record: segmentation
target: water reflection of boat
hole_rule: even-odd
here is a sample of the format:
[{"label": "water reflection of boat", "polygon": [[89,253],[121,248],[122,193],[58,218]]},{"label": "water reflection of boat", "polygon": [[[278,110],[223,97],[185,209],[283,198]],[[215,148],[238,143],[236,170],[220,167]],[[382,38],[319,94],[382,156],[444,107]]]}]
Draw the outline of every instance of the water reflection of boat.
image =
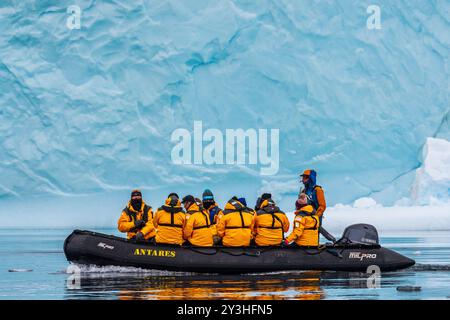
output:
[{"label": "water reflection of boat", "polygon": [[[359,289],[368,289],[370,274],[361,272],[309,271],[294,271],[270,273],[257,273],[241,275],[219,274],[183,274],[176,272],[165,272],[165,276],[158,270],[139,270],[132,268],[98,268],[85,267],[82,271],[78,290],[66,290],[67,298],[87,299],[92,298],[131,300],[184,300],[203,299],[278,300],[292,299],[303,300],[313,300],[326,299],[333,292],[348,288],[358,289],[358,294],[362,293]],[[379,287],[394,287],[402,284],[402,278],[408,277],[409,272],[388,272],[383,274]],[[378,296],[378,291],[369,290],[364,294],[373,297]]]},{"label": "water reflection of boat", "polygon": [[239,275],[203,275],[177,276],[143,275],[139,273],[125,277],[112,274],[106,276],[101,274],[90,275],[86,274],[81,277],[80,290],[76,293],[85,297],[94,297],[100,295],[109,295],[122,300],[155,299],[159,300],[212,299],[266,300],[283,299],[316,300],[325,298],[324,292],[321,287],[321,271],[304,271],[303,272],[293,273],[243,276]]},{"label": "water reflection of boat", "polygon": [[[147,269],[212,273],[237,273],[266,272],[288,270],[324,270],[347,271],[366,271],[368,267],[374,265],[385,271],[402,269],[414,265],[414,261],[396,252],[380,246],[377,241],[373,243],[340,243],[319,248],[248,247],[244,248],[214,247],[207,248],[158,245],[139,243],[121,238],[88,231],[75,230],[66,240],[64,244],[64,252],[69,261],[81,264],[90,264],[102,266],[108,265],[137,267]],[[356,230],[361,238],[368,237],[368,234],[361,234],[360,230]]]}]

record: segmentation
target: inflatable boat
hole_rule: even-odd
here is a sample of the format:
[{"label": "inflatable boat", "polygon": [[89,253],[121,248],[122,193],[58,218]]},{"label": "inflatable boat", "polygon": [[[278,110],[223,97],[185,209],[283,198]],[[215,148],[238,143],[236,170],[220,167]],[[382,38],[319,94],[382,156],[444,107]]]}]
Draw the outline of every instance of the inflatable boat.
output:
[{"label": "inflatable boat", "polygon": [[230,274],[300,270],[358,271],[366,272],[369,266],[378,266],[382,272],[402,269],[414,265],[415,261],[396,252],[380,246],[378,242],[378,235],[375,228],[369,225],[358,224],[349,227],[345,230],[342,238],[336,242],[316,247],[225,247],[221,246],[209,247],[176,246],[170,245],[142,243],[96,232],[76,230],[65,240],[64,251],[68,261],[79,264],[105,266],[127,266],[148,269],[204,273],[225,273]]}]

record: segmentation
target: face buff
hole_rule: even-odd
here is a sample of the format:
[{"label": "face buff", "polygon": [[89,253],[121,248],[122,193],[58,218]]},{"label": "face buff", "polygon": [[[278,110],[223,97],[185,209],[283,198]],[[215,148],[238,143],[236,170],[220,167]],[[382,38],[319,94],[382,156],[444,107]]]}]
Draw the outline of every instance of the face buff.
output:
[{"label": "face buff", "polygon": [[208,200],[204,201],[203,202],[203,206],[205,209],[209,209],[210,207],[214,205],[214,201]]},{"label": "face buff", "polygon": [[139,211],[141,209],[142,203],[142,199],[131,199],[131,206],[132,206],[134,210]]}]

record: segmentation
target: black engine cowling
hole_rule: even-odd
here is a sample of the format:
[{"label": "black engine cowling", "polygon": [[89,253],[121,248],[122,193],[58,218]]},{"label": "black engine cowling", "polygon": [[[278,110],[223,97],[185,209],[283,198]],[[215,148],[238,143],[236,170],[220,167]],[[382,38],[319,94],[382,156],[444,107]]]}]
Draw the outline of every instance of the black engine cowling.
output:
[{"label": "black engine cowling", "polygon": [[378,233],[375,227],[371,225],[367,224],[355,224],[347,227],[344,231],[342,238],[337,243],[355,244],[374,245],[379,245],[379,240]]}]

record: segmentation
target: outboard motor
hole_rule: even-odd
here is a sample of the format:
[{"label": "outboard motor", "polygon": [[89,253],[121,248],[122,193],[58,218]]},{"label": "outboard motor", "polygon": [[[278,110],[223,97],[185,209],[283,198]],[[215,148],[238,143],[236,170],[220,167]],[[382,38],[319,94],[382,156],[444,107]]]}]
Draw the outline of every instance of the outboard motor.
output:
[{"label": "outboard motor", "polygon": [[344,244],[353,244],[374,245],[379,245],[379,240],[378,233],[375,227],[371,225],[367,224],[355,224],[347,227],[344,231],[342,238],[337,242]]}]

